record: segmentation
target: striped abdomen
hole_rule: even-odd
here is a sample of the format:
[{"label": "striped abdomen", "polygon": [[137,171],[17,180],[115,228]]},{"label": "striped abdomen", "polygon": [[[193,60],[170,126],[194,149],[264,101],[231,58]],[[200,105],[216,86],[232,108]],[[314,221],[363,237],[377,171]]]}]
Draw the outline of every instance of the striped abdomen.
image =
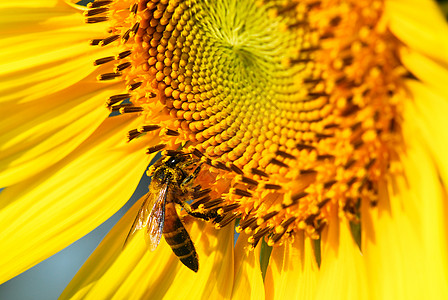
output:
[{"label": "striped abdomen", "polygon": [[197,272],[199,267],[198,258],[196,251],[189,235],[177,214],[175,204],[171,202],[165,203],[165,218],[163,230],[163,234],[167,243],[169,244],[176,256],[180,259],[183,264],[195,272]]}]

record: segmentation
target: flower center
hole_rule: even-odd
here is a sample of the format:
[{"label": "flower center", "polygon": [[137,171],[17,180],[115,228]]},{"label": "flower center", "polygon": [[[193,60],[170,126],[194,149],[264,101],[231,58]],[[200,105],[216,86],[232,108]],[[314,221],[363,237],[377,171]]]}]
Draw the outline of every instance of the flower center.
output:
[{"label": "flower center", "polygon": [[[147,150],[153,152],[164,148],[173,149],[179,141],[188,142],[193,152],[209,164],[208,172],[215,175],[212,180],[203,175],[202,184],[210,194],[198,192],[192,207],[201,210],[218,209],[221,217],[216,220],[218,226],[224,226],[237,217],[241,218],[238,229],[253,233],[251,241],[255,246],[262,237],[267,236],[269,244],[281,243],[289,233],[304,229],[311,238],[318,238],[332,211],[337,210],[356,222],[360,202],[376,204],[379,183],[392,168],[393,146],[399,142],[399,124],[396,94],[402,92],[401,83],[403,72],[394,52],[397,44],[380,19],[383,2],[378,0],[354,1],[249,1],[223,0],[129,1],[94,1],[86,13],[89,23],[109,20],[112,34],[104,39],[93,40],[92,44],[104,45],[113,44],[121,48],[117,55],[96,60],[97,65],[115,61],[115,72],[101,75],[99,80],[124,79],[128,85],[126,93],[113,96],[107,101],[110,108],[125,113],[139,113],[145,115],[145,125],[129,133],[130,140],[147,131],[160,130],[164,143]],[[131,104],[122,102],[128,98]]]}]

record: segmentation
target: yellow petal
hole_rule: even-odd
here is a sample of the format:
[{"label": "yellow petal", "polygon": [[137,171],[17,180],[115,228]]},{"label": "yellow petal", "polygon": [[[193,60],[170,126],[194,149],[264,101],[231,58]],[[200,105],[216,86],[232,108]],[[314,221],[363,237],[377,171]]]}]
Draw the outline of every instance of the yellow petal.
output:
[{"label": "yellow petal", "polygon": [[448,298],[448,275],[447,214],[448,216],[446,189],[444,183],[447,179],[447,171],[445,154],[446,134],[444,127],[447,111],[446,100],[421,83],[409,80],[408,85],[415,99],[405,104],[403,130],[407,149],[400,158],[404,167],[404,176],[395,176],[383,191],[378,208],[365,212],[370,219],[363,223],[364,251],[368,266],[370,281],[377,287],[374,291],[375,298],[414,299],[424,298],[443,299]]},{"label": "yellow petal", "polygon": [[[436,299],[448,299],[448,223],[447,219],[448,213],[446,186],[441,184],[438,169],[438,165],[425,148],[422,140],[416,135],[415,146],[411,145],[407,152],[406,158],[402,159],[405,168],[406,182],[397,182],[398,193],[394,195],[401,204],[407,201],[411,202],[410,217],[412,224],[413,234],[418,238],[417,245],[407,244],[406,253],[409,246],[415,249],[417,263],[413,263],[414,271],[421,267],[422,271],[411,285],[415,285],[416,289],[420,286],[425,297]],[[412,242],[413,240],[407,240],[406,234],[400,234],[405,242]],[[420,281],[420,276],[424,276],[424,280]],[[416,207],[416,212],[411,210]],[[401,207],[407,208],[406,204]]]},{"label": "yellow petal", "polygon": [[413,299],[425,298],[444,299],[448,298],[448,270],[447,217],[448,213],[447,204],[446,183],[448,178],[446,158],[447,124],[446,117],[448,110],[446,98],[442,97],[431,88],[420,82],[409,80],[407,84],[413,97],[412,101],[406,102],[404,113],[403,131],[407,148],[400,158],[404,168],[404,176],[395,176],[384,190],[377,209],[369,209],[369,221],[364,223],[363,229],[366,237],[364,251],[368,264],[370,280],[378,288],[374,290],[376,298]]},{"label": "yellow petal", "polygon": [[241,233],[238,238],[235,248],[235,268],[234,284],[232,292],[232,299],[265,299],[264,285],[260,265],[260,255],[261,243],[253,250],[249,250],[248,235]]},{"label": "yellow petal", "polygon": [[334,212],[327,228],[322,235],[322,261],[320,269],[318,284],[316,289],[317,293],[316,299],[368,299],[368,287],[372,289],[367,280],[367,276],[363,256],[358,246],[352,237],[349,222],[344,218],[338,218]]},{"label": "yellow petal", "polygon": [[446,149],[448,149],[448,117],[448,100],[435,89],[418,81],[408,80],[407,85],[413,97],[413,101],[409,101],[405,102],[404,116],[406,123],[405,139],[412,141],[418,135],[420,139],[421,147],[425,147],[428,153],[432,158],[433,162],[436,166],[445,185],[448,183],[448,160],[446,157]]},{"label": "yellow petal", "polygon": [[313,241],[308,238],[304,238],[304,233],[297,233],[294,237],[294,242],[283,245],[279,247],[275,247],[272,251],[265,279],[266,299],[315,299],[318,274],[319,270],[314,256]]},{"label": "yellow petal", "polygon": [[31,3],[20,3],[21,7],[13,6],[0,9],[0,19],[4,21],[6,15],[15,17],[10,21],[22,20],[20,35],[10,29],[18,27],[11,23],[0,28],[0,34],[4,37],[0,42],[0,102],[0,113],[3,117],[0,127],[0,187],[8,186],[35,175],[66,156],[94,131],[109,114],[103,104],[107,98],[120,90],[113,83],[105,84],[97,84],[96,77],[102,70],[93,66],[93,60],[111,51],[88,45],[88,39],[94,34],[99,34],[105,25],[89,27],[83,24],[83,17],[65,4],[61,2],[46,1],[41,7],[33,7]]},{"label": "yellow petal", "polygon": [[137,233],[123,250],[124,241],[142,201],[139,201],[130,209],[105,238],[72,281],[61,296],[61,299],[184,299],[228,299],[232,290],[233,280],[233,227],[229,226],[221,230],[215,230],[213,226],[200,221],[191,222],[191,218],[186,217],[186,227],[194,243],[199,259],[199,270],[196,274],[182,264],[163,239],[154,253],[149,251],[142,231]]},{"label": "yellow petal", "polygon": [[[74,24],[72,20],[69,21],[66,17],[71,16],[79,21],[84,20],[79,10],[74,9],[72,4],[69,4],[62,0],[22,0],[20,1],[1,1],[0,6],[0,14],[3,18],[0,18],[0,32],[2,33],[2,37],[5,37],[16,34],[36,33],[51,29],[62,28],[67,25],[72,26]],[[103,27],[105,24],[96,24],[89,29],[95,30],[96,25]],[[35,24],[34,28],[31,24]],[[80,6],[74,6],[78,8]]]},{"label": "yellow petal", "polygon": [[14,184],[35,175],[61,160],[83,142],[107,117],[109,113],[103,103],[113,90],[100,91],[95,86],[89,91],[89,87],[85,85],[85,90],[80,89],[80,85],[75,85],[60,95],[51,95],[60,99],[64,99],[60,104],[52,105],[44,101],[33,105],[27,105],[11,114],[0,113],[5,116],[4,121],[0,129],[0,185],[4,187]]},{"label": "yellow petal", "polygon": [[[411,49],[403,48],[400,52],[400,56],[403,63],[406,68],[415,76],[421,81],[431,90],[436,93],[442,96],[446,99],[448,98],[448,88],[446,84],[448,80],[448,71],[447,67],[435,61],[420,53]],[[412,83],[414,81],[408,81]]]},{"label": "yellow petal", "polygon": [[150,159],[145,153],[144,148],[158,142],[158,137],[151,135],[127,144],[123,133],[135,127],[141,120],[135,121],[134,117],[122,116],[107,119],[88,139],[69,155],[46,171],[3,190],[0,194],[0,238],[0,281],[5,281],[55,253],[86,234],[102,223],[114,213],[127,201],[134,190]]},{"label": "yellow petal", "polygon": [[[24,103],[34,100],[44,101],[43,97],[52,103],[63,102],[64,97],[53,93],[63,90],[77,83],[91,73],[100,71],[92,64],[95,59],[110,55],[114,55],[108,47],[96,47],[90,46],[88,41],[93,37],[104,37],[105,25],[86,26],[83,22],[83,17],[79,14],[65,11],[68,6],[64,4],[65,9],[61,11],[55,8],[25,8],[6,10],[0,10],[0,19],[5,22],[6,17],[15,16],[10,22],[0,27],[0,73],[0,102],[8,102],[8,106],[14,103]],[[16,32],[16,20],[22,21],[20,30]],[[90,79],[83,84],[91,84],[93,79]]]},{"label": "yellow petal", "polygon": [[442,201],[447,201],[442,195],[441,188],[433,164],[422,147],[413,147],[407,149],[407,157],[402,158],[408,179],[398,176],[387,186],[387,190],[381,191],[379,203],[377,208],[364,209],[363,238],[363,246],[369,277],[369,281],[375,288],[370,290],[375,299],[444,299],[448,298],[447,289],[446,207]]},{"label": "yellow petal", "polygon": [[0,7],[0,8],[7,7],[51,7],[56,6],[59,2],[61,5],[64,1],[56,0],[22,0],[20,1],[7,1],[1,2]]},{"label": "yellow petal", "polygon": [[448,53],[448,25],[436,2],[429,0],[385,0],[385,15],[388,21],[390,30],[402,41],[411,48],[438,60],[446,63],[448,60],[446,53]]}]

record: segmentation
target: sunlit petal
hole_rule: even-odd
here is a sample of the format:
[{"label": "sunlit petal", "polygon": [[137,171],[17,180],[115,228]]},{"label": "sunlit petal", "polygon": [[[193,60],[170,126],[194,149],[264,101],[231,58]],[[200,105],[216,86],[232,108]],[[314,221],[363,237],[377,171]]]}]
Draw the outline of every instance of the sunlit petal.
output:
[{"label": "sunlit petal", "polygon": [[[67,155],[89,136],[109,114],[103,103],[116,89],[116,84],[105,84],[98,86],[96,79],[98,72],[93,65],[94,59],[102,53],[107,53],[105,49],[95,50],[85,42],[96,31],[99,35],[104,29],[103,25],[89,29],[84,26],[82,17],[64,4],[59,2],[46,1],[41,7],[28,3],[20,2],[16,7],[13,3],[0,9],[1,20],[6,16],[12,15],[17,19],[27,19],[18,26],[1,26],[0,33],[3,38],[0,42],[0,94],[2,122],[0,137],[0,186],[4,187],[19,182],[44,170]],[[15,31],[19,27],[28,34],[17,35]]]},{"label": "sunlit petal", "polygon": [[270,261],[266,275],[265,281],[266,299],[315,299],[316,293],[317,281],[319,272],[314,253],[313,242],[310,238],[304,238],[303,234],[299,234],[294,237],[294,242],[286,244],[280,247],[275,247],[272,251]]},{"label": "sunlit petal", "polygon": [[[146,138],[128,144],[123,137],[123,131],[133,126],[133,118],[123,117],[115,117],[107,120],[83,144],[64,159],[42,173],[5,189],[0,193],[0,204],[2,209],[0,213],[1,243],[1,281],[5,281],[67,246],[95,228],[117,211],[129,198],[143,173],[149,160],[143,149],[150,144]],[[109,186],[105,191],[104,186]]]},{"label": "sunlit petal", "polygon": [[392,32],[410,48],[415,49],[440,61],[447,61],[446,53],[448,52],[448,40],[442,37],[448,36],[448,26],[445,18],[438,7],[436,1],[426,0],[385,0],[385,15],[387,16],[388,26]]},{"label": "sunlit petal", "polygon": [[[82,16],[66,5],[60,3],[54,3],[55,7],[12,7],[0,9],[0,20],[5,21],[8,25],[0,26],[0,33],[2,37],[0,44],[0,83],[0,101],[27,102],[42,96],[46,96],[75,84],[95,70],[93,62],[97,57],[111,52],[106,48],[96,48],[89,46],[88,40],[97,35],[102,35],[106,28],[103,24],[88,27],[84,24]],[[10,22],[7,18],[13,18]],[[19,24],[14,24],[15,20]],[[56,98],[52,98],[54,103]]]},{"label": "sunlit petal", "polygon": [[250,245],[248,242],[249,235],[241,233],[238,238],[234,251],[235,251],[235,271],[234,284],[232,294],[232,299],[265,299],[264,287],[262,275],[260,267],[260,254],[261,244],[257,246],[254,250],[250,250]]},{"label": "sunlit petal", "polygon": [[405,116],[407,121],[406,128],[406,137],[418,138],[417,140],[426,150],[437,167],[437,171],[441,177],[444,184],[448,184],[448,161],[446,158],[446,149],[448,149],[448,131],[445,129],[448,128],[448,119],[445,114],[448,110],[448,103],[447,98],[442,95],[435,89],[416,81],[408,81],[407,85],[412,93],[414,100],[406,103]]},{"label": "sunlit petal", "polygon": [[317,293],[316,299],[368,299],[370,290],[363,255],[352,236],[348,221],[344,220],[337,221],[337,216],[333,214],[333,219],[328,228],[322,235],[322,242],[323,246],[322,253],[322,262],[320,268],[318,285],[316,289]]}]

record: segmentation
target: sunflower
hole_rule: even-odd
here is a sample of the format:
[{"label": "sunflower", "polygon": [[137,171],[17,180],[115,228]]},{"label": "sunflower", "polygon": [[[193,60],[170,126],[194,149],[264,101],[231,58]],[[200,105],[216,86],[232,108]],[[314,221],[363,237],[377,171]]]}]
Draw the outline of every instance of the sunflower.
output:
[{"label": "sunflower", "polygon": [[[197,274],[183,265],[163,240],[154,252],[148,251],[143,229],[125,241],[145,197],[136,203],[108,234],[63,293],[61,298],[112,299],[207,298],[240,299],[329,298],[352,299],[448,299],[447,193],[448,167],[444,153],[448,146],[448,90],[448,26],[436,3],[429,0],[291,0],[287,1],[97,0],[86,5],[54,0],[28,1],[0,3],[1,61],[1,113],[0,196],[0,271],[2,283],[36,264],[93,230],[126,203],[148,165],[161,150],[165,159],[179,154],[199,165],[188,191],[188,204],[178,212],[194,244],[200,264]],[[234,245],[234,230],[240,234]],[[206,222],[197,216],[211,216]]]}]

